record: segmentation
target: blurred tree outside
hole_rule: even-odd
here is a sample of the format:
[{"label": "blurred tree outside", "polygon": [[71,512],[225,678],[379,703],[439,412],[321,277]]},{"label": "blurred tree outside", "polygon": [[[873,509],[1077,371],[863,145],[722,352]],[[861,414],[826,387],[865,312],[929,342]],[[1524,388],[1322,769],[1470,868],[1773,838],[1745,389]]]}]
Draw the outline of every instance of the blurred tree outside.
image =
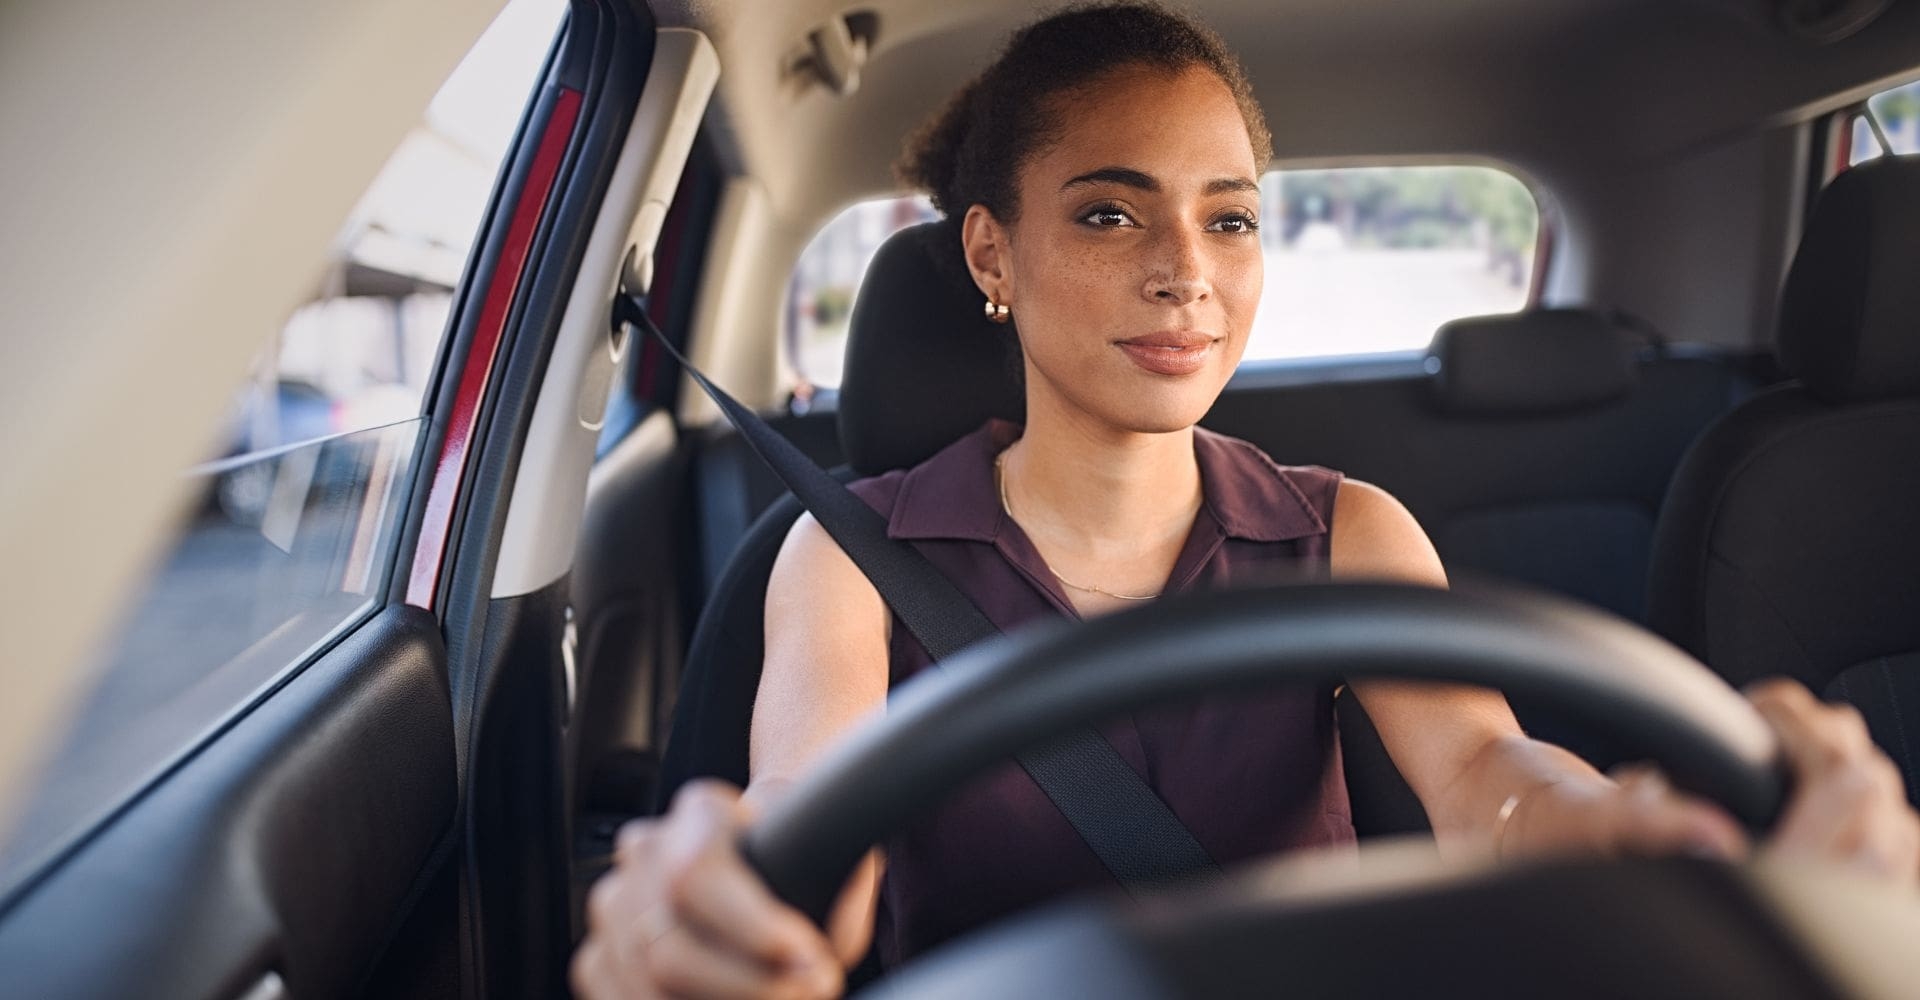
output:
[{"label": "blurred tree outside", "polygon": [[1504,270],[1518,280],[1533,249],[1538,227],[1538,208],[1532,193],[1519,180],[1499,170],[1476,166],[1430,166],[1288,171],[1282,175],[1285,229],[1279,242],[1291,246],[1316,223],[1336,226],[1346,247],[1402,250],[1471,248],[1485,250],[1489,270]]}]

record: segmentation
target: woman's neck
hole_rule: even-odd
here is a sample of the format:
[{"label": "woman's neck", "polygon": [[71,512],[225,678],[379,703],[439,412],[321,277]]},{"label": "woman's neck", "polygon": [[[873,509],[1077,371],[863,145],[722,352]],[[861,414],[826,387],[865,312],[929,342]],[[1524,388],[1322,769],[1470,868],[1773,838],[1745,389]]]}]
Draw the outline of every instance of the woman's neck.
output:
[{"label": "woman's neck", "polygon": [[1029,393],[1027,424],[1022,438],[1006,452],[1003,469],[1009,504],[1023,528],[1045,552],[1096,567],[1148,557],[1154,562],[1172,561],[1155,557],[1177,548],[1187,535],[1202,498],[1191,427],[1170,433],[1144,433],[1113,429],[1038,393]]}]

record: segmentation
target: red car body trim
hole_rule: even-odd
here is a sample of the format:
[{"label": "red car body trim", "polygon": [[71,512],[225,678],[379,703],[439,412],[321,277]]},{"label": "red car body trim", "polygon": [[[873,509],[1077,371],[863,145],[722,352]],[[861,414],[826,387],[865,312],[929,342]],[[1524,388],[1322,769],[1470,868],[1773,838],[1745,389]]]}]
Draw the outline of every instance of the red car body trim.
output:
[{"label": "red car body trim", "polygon": [[461,490],[477,424],[477,418],[538,226],[556,179],[581,108],[582,94],[577,89],[560,89],[512,214],[507,235],[487,284],[481,310],[460,371],[458,386],[448,411],[445,434],[435,466],[408,583],[406,604],[432,609],[450,536],[454,506]]}]

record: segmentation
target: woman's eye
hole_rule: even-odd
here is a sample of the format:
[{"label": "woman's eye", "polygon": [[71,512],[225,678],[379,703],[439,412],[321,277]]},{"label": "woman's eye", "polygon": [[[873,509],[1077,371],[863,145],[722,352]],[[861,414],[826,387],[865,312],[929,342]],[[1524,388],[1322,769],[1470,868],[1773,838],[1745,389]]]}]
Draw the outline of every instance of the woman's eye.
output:
[{"label": "woman's eye", "polygon": [[1133,220],[1123,210],[1113,206],[1099,206],[1089,210],[1080,220],[1095,227],[1106,228],[1115,228],[1134,225]]},{"label": "woman's eye", "polygon": [[1215,231],[1236,234],[1256,232],[1259,228],[1258,221],[1250,215],[1234,214],[1216,220],[1209,228]]}]

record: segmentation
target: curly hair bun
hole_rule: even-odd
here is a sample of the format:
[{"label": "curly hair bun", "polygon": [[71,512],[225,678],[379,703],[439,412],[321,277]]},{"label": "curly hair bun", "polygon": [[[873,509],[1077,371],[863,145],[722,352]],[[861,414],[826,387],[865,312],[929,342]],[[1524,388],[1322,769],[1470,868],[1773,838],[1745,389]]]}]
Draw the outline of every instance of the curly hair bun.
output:
[{"label": "curly hair bun", "polygon": [[1271,157],[1271,136],[1241,64],[1214,32],[1194,19],[1154,2],[1076,4],[1016,31],[996,60],[946,102],[942,109],[915,132],[895,166],[896,176],[905,184],[929,193],[935,206],[950,219],[957,219],[973,204],[985,205],[997,217],[1011,222],[1018,214],[1017,175],[1020,168],[1061,130],[1056,98],[1123,69],[1146,66],[1173,72],[1199,66],[1215,73],[1227,85],[1242,113],[1258,163]]}]

